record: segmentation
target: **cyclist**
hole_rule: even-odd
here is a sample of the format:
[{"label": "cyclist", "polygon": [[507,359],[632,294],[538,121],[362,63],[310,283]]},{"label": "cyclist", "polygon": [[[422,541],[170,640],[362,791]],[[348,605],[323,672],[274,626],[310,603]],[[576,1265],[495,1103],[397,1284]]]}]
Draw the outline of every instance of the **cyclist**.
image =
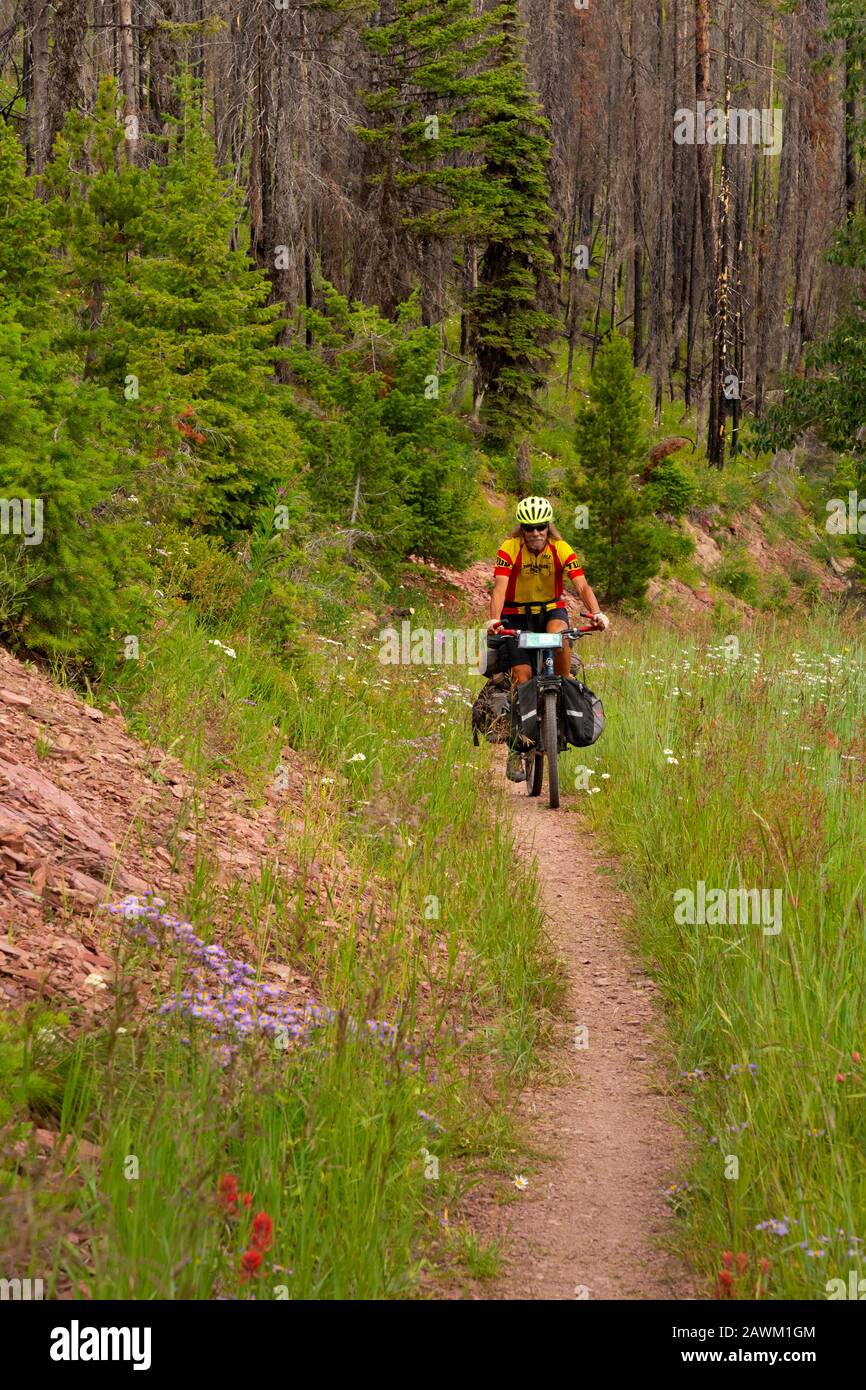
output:
[{"label": "cyclist", "polygon": [[[563,599],[563,585],[566,578],[575,590],[594,627],[603,630],[609,628],[609,619],[602,613],[573,549],[560,535],[553,522],[553,509],[548,499],[536,496],[522,498],[516,509],[517,527],[498,549],[495,565],[488,629],[496,632],[504,626],[520,631],[565,631],[570,625]],[[514,638],[506,646],[513,684],[518,685],[532,679],[532,668],[524,660]],[[516,744],[511,744],[507,761],[507,777],[514,782],[525,781],[525,773]],[[554,668],[557,675],[571,675],[571,646],[567,639],[554,655]]]}]

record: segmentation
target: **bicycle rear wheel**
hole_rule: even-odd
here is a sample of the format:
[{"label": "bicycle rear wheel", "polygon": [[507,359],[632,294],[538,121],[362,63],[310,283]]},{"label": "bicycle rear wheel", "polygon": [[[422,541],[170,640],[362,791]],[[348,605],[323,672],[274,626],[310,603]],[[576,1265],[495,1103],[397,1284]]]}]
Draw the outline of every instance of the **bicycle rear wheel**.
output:
[{"label": "bicycle rear wheel", "polygon": [[553,810],[560,806],[558,768],[558,742],[557,693],[554,689],[544,692],[544,704],[542,720],[542,741],[548,764],[549,805]]}]

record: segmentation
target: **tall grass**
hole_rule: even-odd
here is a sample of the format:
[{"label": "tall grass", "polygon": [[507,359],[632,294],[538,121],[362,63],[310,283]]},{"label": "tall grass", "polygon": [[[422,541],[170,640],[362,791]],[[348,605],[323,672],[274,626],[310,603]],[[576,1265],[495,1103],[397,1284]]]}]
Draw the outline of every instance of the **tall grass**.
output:
[{"label": "tall grass", "polygon": [[[273,963],[304,972],[317,1001],[338,1013],[317,1044],[283,1051],[249,1040],[224,1067],[207,1024],[186,1017],[159,1022],[159,1006],[181,986],[181,962],[167,941],[155,949],[116,935],[115,1007],[96,1032],[79,1033],[64,1057],[64,1086],[53,1117],[65,1134],[100,1146],[100,1158],[59,1167],[49,1207],[26,1200],[27,1181],[11,1177],[6,1215],[27,1229],[32,1270],[55,1290],[73,1288],[95,1297],[184,1297],[388,1298],[421,1291],[457,1258],[475,1270],[495,1269],[495,1260],[458,1228],[450,1239],[449,1217],[477,1166],[508,1165],[513,1146],[503,1099],[526,1074],[560,988],[547,949],[535,882],[516,860],[506,819],[491,804],[488,748],[471,749],[466,671],[381,665],[376,635],[337,642],[326,632],[312,636],[288,668],[250,638],[227,629],[219,648],[189,610],[181,610],[153,635],[113,689],[139,735],[180,757],[205,795],[195,815],[178,810],[198,835],[196,866],[171,909],[261,971]],[[278,842],[248,879],[219,883],[204,809],[208,780],[228,770],[253,800],[277,798],[283,826]],[[274,1235],[259,1271],[242,1283],[239,1269],[253,1211],[270,1216]],[[394,1024],[399,1047],[361,1045],[348,1023],[372,1018]],[[228,1175],[253,1203],[235,1215],[219,1204],[218,1183]],[[283,756],[304,774],[301,790],[281,793],[275,780]],[[62,1237],[74,1210],[78,1240]]]},{"label": "tall grass", "polygon": [[[615,847],[635,910],[634,932],[664,993],[695,1152],[686,1187],[672,1195],[684,1216],[683,1241],[711,1279],[719,1276],[724,1251],[748,1256],[748,1272],[732,1280],[731,1293],[752,1296],[761,1260],[770,1261],[760,1292],[775,1297],[824,1297],[826,1281],[862,1267],[861,1242],[866,1236],[866,1067],[866,958],[863,845],[866,822],[866,655],[861,637],[826,614],[806,633],[765,624],[703,644],[650,627],[609,643],[604,660],[586,675],[607,702],[608,724],[603,740],[585,757],[570,755],[571,769],[581,762],[594,770],[579,805]],[[779,890],[782,928],[775,934],[768,918],[688,925],[678,893],[701,882],[709,889]]]}]

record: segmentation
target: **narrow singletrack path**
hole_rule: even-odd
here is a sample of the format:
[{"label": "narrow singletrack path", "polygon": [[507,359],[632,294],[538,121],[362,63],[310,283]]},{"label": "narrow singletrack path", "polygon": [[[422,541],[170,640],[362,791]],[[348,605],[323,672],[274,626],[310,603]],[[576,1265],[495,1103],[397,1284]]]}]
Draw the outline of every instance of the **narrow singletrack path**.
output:
[{"label": "narrow singletrack path", "polygon": [[[602,868],[604,856],[573,813],[548,809],[545,789],[538,800],[527,797],[524,787],[510,785],[511,807],[520,854],[536,859],[550,935],[567,975],[567,990],[552,1052],[546,1054],[544,1082],[524,1092],[520,1113],[534,1148],[549,1159],[539,1163],[519,1200],[499,1210],[507,1268],[492,1295],[500,1299],[690,1299],[698,1296],[694,1277],[663,1245],[675,1219],[663,1192],[678,1176],[685,1154],[685,1143],[664,1090],[663,1046],[654,986],[628,947],[623,924],[627,907]],[[585,1027],[587,1046],[580,1048],[578,1029]]]}]

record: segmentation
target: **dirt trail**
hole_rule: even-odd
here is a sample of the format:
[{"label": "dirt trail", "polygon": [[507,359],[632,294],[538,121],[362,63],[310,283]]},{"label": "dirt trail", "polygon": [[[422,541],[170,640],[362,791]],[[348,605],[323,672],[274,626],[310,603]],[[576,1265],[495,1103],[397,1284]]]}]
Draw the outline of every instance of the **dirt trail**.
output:
[{"label": "dirt trail", "polygon": [[[627,947],[622,924],[626,906],[602,870],[602,855],[573,813],[550,811],[545,798],[530,799],[522,786],[510,785],[515,829],[522,854],[536,858],[551,935],[568,977],[568,991],[559,1023],[548,1084],[526,1091],[520,1107],[534,1146],[552,1160],[540,1164],[520,1200],[501,1209],[508,1266],[493,1296],[502,1299],[689,1299],[698,1296],[693,1279],[679,1261],[659,1246],[674,1220],[662,1192],[678,1176],[685,1145],[664,1094],[659,1021],[653,985]],[[577,1026],[588,1029],[588,1047],[576,1047]]]}]

